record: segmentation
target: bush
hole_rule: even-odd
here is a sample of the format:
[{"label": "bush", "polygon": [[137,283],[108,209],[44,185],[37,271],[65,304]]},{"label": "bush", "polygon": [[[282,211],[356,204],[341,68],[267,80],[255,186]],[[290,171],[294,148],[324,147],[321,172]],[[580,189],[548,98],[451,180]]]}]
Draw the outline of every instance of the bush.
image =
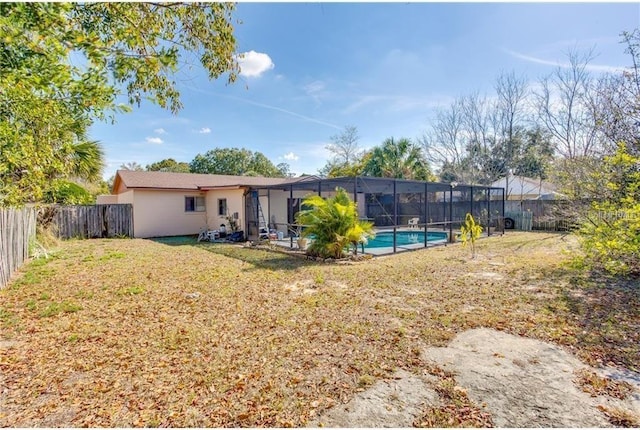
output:
[{"label": "bush", "polygon": [[640,275],[640,203],[626,208],[619,208],[610,203],[594,205],[594,210],[588,215],[579,232],[582,247],[585,254],[582,258],[587,267],[602,269],[614,275],[631,275],[636,276]]},{"label": "bush", "polygon": [[460,239],[465,247],[469,242],[471,245],[472,258],[475,258],[476,252],[475,243],[480,236],[483,230],[482,226],[476,223],[471,213],[467,213],[465,219],[465,223],[461,227],[461,234]]},{"label": "bush", "polygon": [[45,193],[45,202],[50,203],[55,203],[72,205],[83,204],[93,204],[95,199],[86,189],[75,183],[64,180],[58,179],[52,182],[50,188]]},{"label": "bush", "polygon": [[605,179],[605,202],[593,204],[593,209],[586,216],[579,233],[584,256],[578,257],[577,261],[587,268],[602,269],[614,275],[640,275],[640,157],[629,153],[625,145],[620,143],[615,154],[604,158],[602,171],[598,174]]},{"label": "bush", "polygon": [[359,220],[356,203],[351,200],[344,189],[337,187],[335,196],[325,199],[317,195],[306,196],[303,202],[303,207],[309,207],[296,214],[296,222],[306,227],[302,232],[303,237],[314,237],[307,251],[308,254],[327,258],[343,258],[348,247],[352,244],[355,255],[357,252],[357,246],[361,243],[366,243],[367,239],[375,236],[372,223]]}]

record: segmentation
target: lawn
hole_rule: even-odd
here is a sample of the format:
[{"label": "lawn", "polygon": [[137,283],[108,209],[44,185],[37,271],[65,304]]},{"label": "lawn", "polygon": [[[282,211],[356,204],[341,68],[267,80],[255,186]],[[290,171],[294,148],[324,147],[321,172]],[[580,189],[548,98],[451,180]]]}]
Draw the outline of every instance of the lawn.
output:
[{"label": "lawn", "polygon": [[512,233],[479,241],[477,259],[470,259],[470,249],[455,245],[342,264],[310,261],[278,252],[245,248],[239,245],[200,243],[190,240],[164,242],[138,239],[67,241],[48,259],[32,260],[0,294],[0,426],[126,427],[149,426],[191,427],[304,426],[326,408],[349,400],[354,394],[399,369],[439,374],[438,369],[420,360],[420,351],[428,345],[445,345],[455,334],[468,328],[489,327],[562,345],[590,364],[609,363],[640,371],[640,289],[637,285],[588,275],[566,265],[578,246],[572,236],[543,233]]}]

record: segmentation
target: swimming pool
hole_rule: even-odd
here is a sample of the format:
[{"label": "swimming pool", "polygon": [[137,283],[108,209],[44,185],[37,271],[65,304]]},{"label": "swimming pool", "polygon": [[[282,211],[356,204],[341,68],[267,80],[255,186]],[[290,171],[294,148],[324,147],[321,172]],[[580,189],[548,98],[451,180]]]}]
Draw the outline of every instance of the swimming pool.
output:
[{"label": "swimming pool", "polygon": [[[398,231],[396,234],[396,246],[403,246],[416,244],[420,244],[424,246],[425,240],[425,231]],[[375,238],[368,241],[368,243],[364,245],[365,250],[369,248],[378,248],[393,247],[393,231],[385,231],[383,232],[378,232]],[[446,232],[435,232],[427,231],[427,242],[446,241],[448,236]]]}]

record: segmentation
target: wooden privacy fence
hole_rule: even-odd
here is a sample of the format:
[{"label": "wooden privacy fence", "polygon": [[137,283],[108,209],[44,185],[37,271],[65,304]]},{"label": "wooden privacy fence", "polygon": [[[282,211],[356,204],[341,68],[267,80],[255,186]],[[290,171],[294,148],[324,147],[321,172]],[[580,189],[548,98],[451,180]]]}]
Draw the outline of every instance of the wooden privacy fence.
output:
[{"label": "wooden privacy fence", "polygon": [[[580,215],[590,208],[591,201],[587,200],[525,200],[523,201],[505,201],[505,216],[514,220],[516,229],[531,230],[563,231],[574,229],[578,222]],[[523,219],[524,216],[531,217],[530,222]],[[518,225],[518,216],[522,222]]]},{"label": "wooden privacy fence", "polygon": [[35,208],[23,208],[19,209],[11,208],[0,208],[0,289],[4,287],[8,282],[12,274],[29,256],[29,248],[31,241],[35,238],[37,214]]},{"label": "wooden privacy fence", "polygon": [[94,238],[117,237],[133,237],[133,208],[131,204],[105,204],[103,205],[79,206],[56,206],[52,208],[55,212],[52,219],[54,231],[57,236],[64,239],[71,238]]}]

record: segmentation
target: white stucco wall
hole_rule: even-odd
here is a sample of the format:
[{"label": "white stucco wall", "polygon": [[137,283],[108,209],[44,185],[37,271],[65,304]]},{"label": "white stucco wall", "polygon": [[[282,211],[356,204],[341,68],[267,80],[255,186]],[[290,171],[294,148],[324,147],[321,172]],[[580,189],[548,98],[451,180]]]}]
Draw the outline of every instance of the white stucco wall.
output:
[{"label": "white stucco wall", "polygon": [[245,220],[244,211],[245,210],[243,197],[244,193],[244,189],[230,189],[226,190],[210,190],[206,192],[207,222],[209,229],[219,229],[220,225],[224,224],[228,231],[230,231],[230,226],[225,214],[221,217],[218,213],[218,199],[227,199],[227,209],[229,215],[233,215],[234,211],[238,213],[238,223],[239,229],[244,230],[244,224]]},{"label": "white stucco wall", "polygon": [[[290,197],[290,191],[275,190],[271,190],[269,195],[270,199],[270,204],[269,208],[271,219],[270,217],[271,222],[275,221],[278,225],[278,230],[284,232],[284,237],[288,236],[290,232],[287,230],[288,200]],[[307,190],[302,191],[294,190],[293,194],[293,198],[298,198],[302,200],[306,195],[314,194]],[[263,208],[266,218],[267,216],[267,206],[261,198],[261,204],[263,204]],[[291,222],[295,223],[295,219]]]},{"label": "white stucco wall", "polygon": [[[134,236],[138,238],[198,234],[201,228],[207,226],[207,212],[185,212],[185,196],[205,196],[205,192],[165,191],[134,190],[120,195],[119,203],[124,203],[122,198],[124,194],[133,193]],[[205,199],[207,210],[211,209]]]},{"label": "white stucco wall", "polygon": [[120,204],[133,204],[134,200],[134,190],[130,190],[121,193],[117,195],[118,199],[117,203]]},{"label": "white stucco wall", "polygon": [[266,196],[260,198],[265,218],[268,218],[268,222],[271,228],[273,223],[277,223],[277,231],[283,231],[284,236],[288,236],[287,227],[287,199],[289,196],[289,191],[275,190],[269,190],[269,200]]},{"label": "white stucco wall", "polygon": [[96,198],[96,204],[117,204],[119,203],[118,199],[118,195],[98,195]]}]

